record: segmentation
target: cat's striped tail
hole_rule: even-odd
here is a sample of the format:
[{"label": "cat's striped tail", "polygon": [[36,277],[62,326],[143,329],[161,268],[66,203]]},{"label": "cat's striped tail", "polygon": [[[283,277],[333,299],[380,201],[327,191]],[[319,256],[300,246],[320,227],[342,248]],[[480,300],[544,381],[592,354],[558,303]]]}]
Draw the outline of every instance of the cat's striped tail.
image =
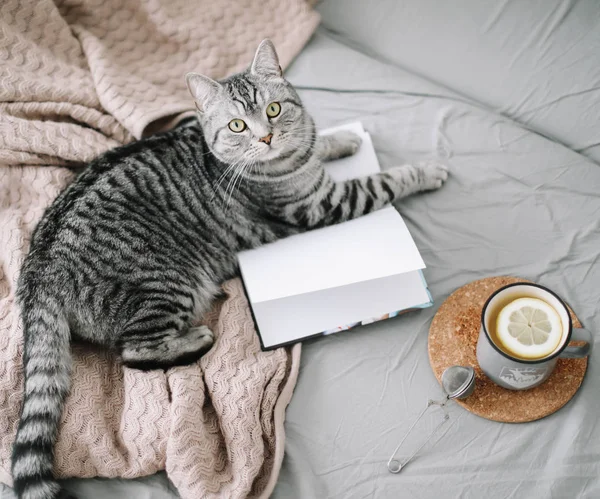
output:
[{"label": "cat's striped tail", "polygon": [[46,296],[42,299],[38,296],[34,303],[22,303],[24,334],[24,353],[23,358],[25,382],[22,410],[12,456],[12,474],[14,482],[14,489],[19,499],[55,499],[59,497],[66,497],[53,475],[54,448],[66,396],[70,388],[70,373],[71,361],[69,325],[59,305],[51,298]]}]

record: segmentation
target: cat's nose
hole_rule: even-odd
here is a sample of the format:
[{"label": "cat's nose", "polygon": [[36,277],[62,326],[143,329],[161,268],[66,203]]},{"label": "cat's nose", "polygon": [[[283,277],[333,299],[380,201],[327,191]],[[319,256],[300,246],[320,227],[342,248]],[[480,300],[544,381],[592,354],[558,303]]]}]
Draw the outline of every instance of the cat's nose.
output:
[{"label": "cat's nose", "polygon": [[259,139],[259,142],[263,142],[267,144],[268,145],[270,145],[273,135],[272,133],[269,134]]}]

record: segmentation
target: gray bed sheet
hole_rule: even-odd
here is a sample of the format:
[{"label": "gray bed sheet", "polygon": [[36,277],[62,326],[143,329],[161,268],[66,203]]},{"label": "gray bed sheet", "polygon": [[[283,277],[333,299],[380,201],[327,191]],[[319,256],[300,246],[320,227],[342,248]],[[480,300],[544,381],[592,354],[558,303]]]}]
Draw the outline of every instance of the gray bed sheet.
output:
[{"label": "gray bed sheet", "polygon": [[[600,389],[598,353],[593,356],[582,389],[569,404],[556,414],[535,423],[516,425],[489,422],[454,406],[450,426],[434,447],[428,447],[399,476],[388,473],[385,465],[394,447],[428,399],[442,394],[428,363],[427,336],[430,322],[440,304],[456,288],[478,278],[496,275],[517,275],[548,286],[564,296],[598,341],[600,298],[600,167],[583,156],[512,121],[407,72],[364,55],[322,32],[313,40],[290,71],[290,79],[302,88],[302,98],[322,127],[359,118],[370,132],[384,168],[415,158],[447,155],[451,170],[450,180],[440,191],[413,197],[397,204],[428,266],[425,272],[436,307],[305,344],[299,382],[287,414],[286,458],[274,498],[526,498],[600,498]],[[433,419],[422,427],[421,437],[437,424]]]},{"label": "gray bed sheet", "polygon": [[[274,499],[416,498],[420,499],[461,498],[600,498],[600,349],[593,354],[583,386],[573,400],[558,413],[535,423],[514,425],[489,422],[454,406],[451,410],[451,421],[434,446],[427,446],[400,475],[387,473],[386,463],[397,442],[429,398],[442,394],[428,363],[427,336],[432,317],[445,298],[458,287],[478,278],[496,275],[514,275],[530,279],[554,289],[569,302],[583,323],[595,333],[595,345],[599,348],[600,272],[600,166],[580,153],[478,103],[477,96],[466,97],[462,88],[455,92],[404,69],[345,27],[335,34],[331,27],[350,16],[338,0],[320,4],[324,25],[287,72],[320,128],[359,119],[370,133],[383,168],[420,158],[439,157],[447,159],[452,175],[441,191],[415,196],[397,204],[427,264],[425,274],[435,301],[435,307],[344,333],[305,342],[298,385],[287,413],[285,458]],[[138,480],[68,480],[67,485],[82,498],[170,499],[178,496],[163,474]],[[383,15],[377,36],[394,39]],[[567,123],[550,121],[556,135],[573,128]],[[419,428],[421,438],[438,422],[430,417]],[[1,499],[14,497],[4,488]],[[407,442],[407,448],[418,443],[416,438]],[[596,123],[591,135],[600,136]],[[596,67],[600,67],[600,55],[596,53]]]},{"label": "gray bed sheet", "polygon": [[593,159],[600,163],[600,137],[598,126],[600,109],[600,6],[597,0],[552,0],[534,1],[512,0],[483,1],[479,0],[457,0],[450,2],[435,0],[324,0],[319,7],[323,17],[323,26],[337,33],[347,44],[435,81],[483,103],[489,108],[516,120],[524,126],[544,134]]}]

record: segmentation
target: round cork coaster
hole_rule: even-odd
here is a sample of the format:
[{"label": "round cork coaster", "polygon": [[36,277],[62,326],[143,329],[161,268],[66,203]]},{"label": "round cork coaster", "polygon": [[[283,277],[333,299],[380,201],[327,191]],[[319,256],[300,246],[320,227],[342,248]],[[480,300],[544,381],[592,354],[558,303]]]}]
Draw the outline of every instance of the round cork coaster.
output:
[{"label": "round cork coaster", "polygon": [[[476,346],[480,329],[480,319],[483,306],[488,297],[500,287],[516,282],[531,282],[526,280],[513,277],[492,277],[472,282],[456,290],[441,306],[435,316],[430,328],[428,342],[429,360],[436,377],[440,383],[443,370],[452,365],[472,366],[476,373],[476,385],[474,393],[465,400],[455,401],[469,411],[486,419],[502,422],[517,423],[535,421],[551,414],[563,407],[575,394],[582,383],[587,367],[587,358],[577,359],[559,359],[553,372],[546,382],[532,389],[521,391],[508,390],[493,383],[481,370],[476,359]],[[574,327],[582,327],[571,309],[571,314]]]}]

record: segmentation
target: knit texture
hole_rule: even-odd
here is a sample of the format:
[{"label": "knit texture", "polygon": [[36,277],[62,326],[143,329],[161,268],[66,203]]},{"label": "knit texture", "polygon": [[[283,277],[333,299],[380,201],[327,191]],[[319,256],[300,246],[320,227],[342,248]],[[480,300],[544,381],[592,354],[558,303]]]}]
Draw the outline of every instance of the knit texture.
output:
[{"label": "knit texture", "polygon": [[[218,78],[247,67],[260,40],[269,36],[277,47],[283,67],[287,65],[307,41],[318,23],[318,16],[303,0],[228,0],[193,2],[178,0],[6,0],[0,4],[0,258],[0,481],[10,485],[10,453],[16,430],[22,395],[22,330],[15,298],[16,281],[34,228],[45,209],[74,176],[69,168],[85,163],[106,150],[170,126],[192,109],[192,102],[184,83],[185,72],[195,71]],[[137,477],[165,469],[184,499],[211,497],[267,497],[273,489],[283,456],[283,419],[298,373],[300,347],[261,352],[241,283],[237,279],[224,284],[225,296],[205,319],[216,334],[215,347],[196,364],[164,371],[143,372],[122,367],[108,352],[74,345],[73,385],[67,401],[56,451],[55,472],[59,477]]]}]

